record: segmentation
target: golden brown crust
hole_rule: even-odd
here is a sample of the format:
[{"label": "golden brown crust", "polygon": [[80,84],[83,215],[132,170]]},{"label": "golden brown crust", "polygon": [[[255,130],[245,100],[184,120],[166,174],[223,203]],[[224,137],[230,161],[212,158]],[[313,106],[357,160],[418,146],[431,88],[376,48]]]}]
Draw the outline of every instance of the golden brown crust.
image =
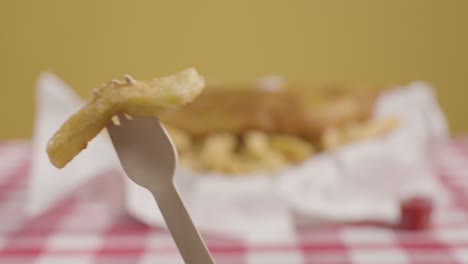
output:
[{"label": "golden brown crust", "polygon": [[95,137],[107,124],[112,116],[124,113],[134,116],[156,116],[166,111],[175,109],[186,103],[191,101],[201,92],[204,87],[204,79],[197,73],[195,69],[191,68],[167,77],[157,78],[150,80],[138,81],[125,74],[123,81],[115,80],[105,83],[101,87],[94,90],[92,99],[81,109],[70,117],[51,138],[48,143],[47,152],[53,165],[59,168],[63,167],[83,149],[87,146],[88,141]]},{"label": "golden brown crust", "polygon": [[182,129],[194,136],[205,136],[212,133],[223,132],[229,132],[239,135],[250,130],[257,130],[272,133],[288,134],[302,136],[316,141],[327,127],[340,127],[347,123],[365,120],[370,116],[377,93],[369,90],[348,90],[340,88],[318,90],[314,89],[290,88],[277,91],[269,91],[257,89],[230,89],[208,88],[194,101],[182,109],[162,115],[161,118],[165,123]]}]

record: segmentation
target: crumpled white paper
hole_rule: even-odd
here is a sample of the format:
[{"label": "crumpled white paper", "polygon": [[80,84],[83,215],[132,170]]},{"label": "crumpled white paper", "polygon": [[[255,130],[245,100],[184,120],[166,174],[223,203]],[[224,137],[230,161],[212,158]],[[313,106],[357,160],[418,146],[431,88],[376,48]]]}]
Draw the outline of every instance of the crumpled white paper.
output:
[{"label": "crumpled white paper", "polygon": [[[381,95],[375,106],[374,116],[378,118],[396,114],[402,118],[402,124],[398,129],[385,136],[347,145],[334,151],[313,156],[301,165],[288,167],[274,173],[256,173],[234,177],[227,177],[220,173],[201,174],[182,167],[177,169],[176,182],[183,198],[197,226],[203,231],[241,239],[251,243],[267,243],[294,241],[295,229],[299,219],[311,222],[318,219],[328,221],[352,221],[369,220],[396,221],[399,215],[398,208],[400,199],[414,195],[427,195],[439,201],[444,195],[434,175],[432,154],[437,146],[444,143],[449,134],[445,118],[440,108],[430,85],[422,82],[414,82],[406,86],[397,87]],[[87,148],[62,170],[55,169],[48,160],[45,150],[48,139],[69,115],[76,111],[83,103],[73,90],[51,73],[43,73],[37,82],[37,102],[36,121],[33,140],[34,152],[26,211],[31,216],[40,214],[79,187],[87,189],[88,196],[116,203],[133,216],[148,224],[164,226],[164,221],[150,193],[125,177],[106,133],[102,133],[89,144]],[[99,180],[95,178],[112,170],[119,171]]]}]

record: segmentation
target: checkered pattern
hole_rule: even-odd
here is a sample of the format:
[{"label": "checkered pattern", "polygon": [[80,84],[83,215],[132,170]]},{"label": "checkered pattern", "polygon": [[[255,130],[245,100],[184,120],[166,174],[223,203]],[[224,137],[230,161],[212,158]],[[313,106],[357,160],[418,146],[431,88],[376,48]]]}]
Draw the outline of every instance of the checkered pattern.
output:
[{"label": "checkered pattern", "polygon": [[[130,263],[147,264],[161,263],[166,264],[183,263],[171,238],[163,229],[151,228],[125,215],[117,216],[112,214],[102,205],[90,204],[78,199],[78,194],[71,195],[46,213],[34,219],[25,219],[22,212],[30,160],[30,147],[28,142],[18,141],[0,142],[0,263],[17,264],[24,263],[53,264],[57,263],[80,264]],[[449,206],[439,207],[435,211],[433,228],[426,232],[410,232],[375,223],[359,223],[308,228],[298,230],[297,241],[293,244],[250,246],[240,242],[211,236],[204,236],[209,248],[218,264],[283,263],[287,264],[302,263],[367,263],[371,264],[380,263],[468,263],[468,138],[457,138],[450,143],[448,147],[440,151],[437,165],[441,179],[450,200]]]}]

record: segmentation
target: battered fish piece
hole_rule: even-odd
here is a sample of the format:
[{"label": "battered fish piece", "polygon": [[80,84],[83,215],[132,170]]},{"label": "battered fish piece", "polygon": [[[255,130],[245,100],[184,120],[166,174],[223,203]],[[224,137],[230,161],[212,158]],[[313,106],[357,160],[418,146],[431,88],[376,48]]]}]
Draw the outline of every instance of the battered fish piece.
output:
[{"label": "battered fish piece", "polygon": [[312,143],[320,140],[320,136],[327,127],[340,127],[348,123],[359,122],[365,120],[370,116],[377,93],[373,91],[354,89],[325,89],[320,91],[304,88],[290,88],[277,91],[272,91],[257,89],[236,87],[236,89],[228,88],[221,89],[217,88],[206,89],[194,102],[179,110],[165,114],[160,117],[163,122],[183,130],[194,136],[204,136],[214,133],[228,132],[240,135],[251,130],[256,130],[271,133],[293,135],[309,139]]},{"label": "battered fish piece", "polygon": [[[319,151],[328,149],[328,143],[337,145],[341,143],[341,130],[352,124],[361,124],[369,119],[378,91],[361,86],[357,87],[335,85],[316,89],[312,87],[287,87],[280,90],[267,90],[254,87],[237,86],[229,87],[208,87],[197,99],[181,109],[160,116],[161,120],[171,128],[169,131],[179,149],[181,163],[200,171],[220,171],[232,174],[240,174],[258,171],[273,171],[289,164],[299,164]],[[359,129],[352,138],[357,140],[367,129]],[[379,135],[382,130],[378,127],[371,130],[372,135]],[[334,135],[333,130],[339,131],[340,134]]]},{"label": "battered fish piece", "polygon": [[166,111],[173,110],[191,101],[200,94],[204,87],[205,83],[203,77],[199,75],[195,69],[190,68],[167,77],[155,78],[151,80],[135,80],[128,75],[124,75],[125,81],[114,80],[103,84],[101,87],[94,90],[92,98],[85,106],[67,120],[53,136],[48,142],[47,151],[51,163],[58,168],[62,168],[79,153],[82,149],[86,148],[88,142],[98,134],[107,124],[113,116],[123,113],[136,117],[141,116],[158,116]]}]

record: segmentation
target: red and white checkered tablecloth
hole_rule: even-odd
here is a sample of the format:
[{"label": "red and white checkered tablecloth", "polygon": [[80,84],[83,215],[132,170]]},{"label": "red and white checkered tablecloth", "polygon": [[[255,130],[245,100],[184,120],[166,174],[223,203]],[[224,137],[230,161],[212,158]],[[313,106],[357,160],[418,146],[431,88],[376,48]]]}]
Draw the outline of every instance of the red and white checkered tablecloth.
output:
[{"label": "red and white checkered tablecloth", "polygon": [[[31,149],[28,141],[9,141],[0,143],[0,263],[10,264],[35,263],[47,264],[64,263],[96,264],[111,263],[164,264],[183,263],[170,236],[163,229],[151,228],[127,216],[113,216],[100,205],[87,203],[72,195],[41,216],[33,219],[26,219],[23,215],[23,204],[25,199]],[[218,264],[279,263],[283,264],[308,263],[366,263],[370,264],[381,263],[445,263],[468,263],[468,138],[456,138],[445,148],[439,152],[438,167],[440,179],[446,190],[450,199],[449,206],[435,209],[432,229],[424,232],[412,232],[395,229],[387,226],[368,223],[333,225],[298,230],[297,243],[276,245],[252,246],[239,242],[210,236],[204,236],[209,248]]]}]

